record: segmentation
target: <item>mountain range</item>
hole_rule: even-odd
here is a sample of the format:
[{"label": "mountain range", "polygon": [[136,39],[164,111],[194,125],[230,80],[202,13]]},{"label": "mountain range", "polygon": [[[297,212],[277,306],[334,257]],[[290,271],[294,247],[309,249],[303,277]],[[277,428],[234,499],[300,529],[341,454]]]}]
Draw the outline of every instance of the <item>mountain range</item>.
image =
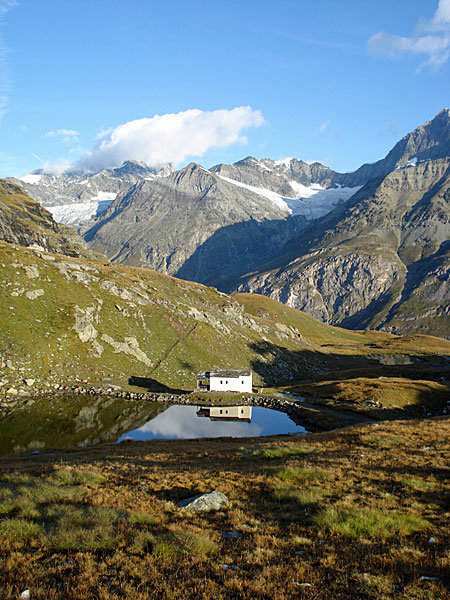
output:
[{"label": "mountain range", "polygon": [[[365,164],[352,173],[338,173],[319,163],[310,164],[294,158],[277,161],[249,157],[232,165],[221,164],[208,169],[192,163],[177,172],[171,166],[159,171],[130,160],[121,167],[94,174],[65,174],[58,177],[35,171],[20,182],[32,197],[50,208],[57,219],[83,224],[81,231],[92,250],[103,253],[113,262],[155,269],[181,278],[214,285],[225,291],[249,291],[268,295],[327,322],[357,329],[378,328],[401,333],[419,331],[450,336],[449,312],[450,222],[449,192],[450,180],[450,110],[445,108],[433,119],[404,136],[381,161]],[[67,217],[58,219],[58,211]]]}]

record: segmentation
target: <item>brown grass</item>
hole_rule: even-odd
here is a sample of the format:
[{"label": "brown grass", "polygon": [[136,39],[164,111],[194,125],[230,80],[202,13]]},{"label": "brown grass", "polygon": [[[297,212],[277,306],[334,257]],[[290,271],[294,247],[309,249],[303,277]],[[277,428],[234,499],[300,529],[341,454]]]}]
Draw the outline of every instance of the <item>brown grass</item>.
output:
[{"label": "brown grass", "polygon": [[[2,600],[16,599],[21,591],[29,589],[34,600],[88,600],[200,598],[282,600],[294,598],[321,600],[445,599],[450,595],[450,484],[449,417],[421,421],[395,422],[353,427],[342,431],[310,435],[302,439],[285,436],[244,440],[225,439],[135,442],[84,449],[0,459],[0,545],[0,587]],[[231,501],[227,507],[212,513],[193,513],[176,508],[179,500],[215,489],[223,491]],[[243,535],[235,540],[222,536],[223,531],[239,531]],[[300,454],[291,450],[297,446],[309,449]],[[28,492],[33,489],[40,491],[36,497]],[[427,544],[431,536],[437,543]]]},{"label": "brown grass", "polygon": [[306,398],[314,403],[324,404],[337,409],[371,413],[398,416],[398,410],[408,415],[417,417],[423,415],[425,410],[439,410],[445,407],[450,397],[450,383],[427,380],[417,380],[401,377],[381,376],[379,377],[349,377],[343,380],[331,380],[302,383],[289,386],[288,391]]}]

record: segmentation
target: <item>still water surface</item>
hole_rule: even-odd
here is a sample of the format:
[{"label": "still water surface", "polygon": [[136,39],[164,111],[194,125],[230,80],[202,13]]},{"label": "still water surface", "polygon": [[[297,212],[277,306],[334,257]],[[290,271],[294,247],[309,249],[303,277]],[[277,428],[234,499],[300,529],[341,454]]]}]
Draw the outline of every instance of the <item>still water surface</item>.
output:
[{"label": "still water surface", "polygon": [[[297,425],[284,413],[257,407],[219,407],[211,408],[191,406],[170,405],[141,401],[129,401],[100,396],[84,397],[67,394],[39,399],[25,399],[14,408],[0,414],[0,455],[43,450],[47,448],[65,448],[77,446],[91,446],[101,443],[112,443],[126,439],[138,440],[213,437],[239,437],[262,436],[286,433],[305,434],[305,429]],[[229,420],[236,417],[237,413],[241,420]],[[223,409],[222,416],[216,413]]]},{"label": "still water surface", "polygon": [[251,422],[243,421],[225,420],[226,416],[222,419],[212,420],[206,416],[197,416],[198,407],[173,405],[141,427],[126,433],[119,438],[118,442],[128,439],[134,440],[167,439],[179,439],[213,437],[252,437],[292,433],[303,434],[307,431],[302,427],[297,425],[284,413],[260,407],[251,407]]}]

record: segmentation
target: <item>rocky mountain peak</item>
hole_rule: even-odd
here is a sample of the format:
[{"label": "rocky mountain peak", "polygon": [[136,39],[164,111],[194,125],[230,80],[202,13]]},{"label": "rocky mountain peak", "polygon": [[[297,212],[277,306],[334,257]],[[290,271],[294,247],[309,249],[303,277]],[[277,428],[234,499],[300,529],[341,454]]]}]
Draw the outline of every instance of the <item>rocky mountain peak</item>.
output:
[{"label": "rocky mountain peak", "polygon": [[189,193],[195,190],[199,193],[208,189],[217,182],[217,178],[215,174],[207,170],[197,163],[192,162],[182,169],[172,174],[171,179],[179,191]]},{"label": "rocky mountain peak", "polygon": [[143,162],[131,159],[123,162],[121,166],[113,169],[114,174],[119,177],[125,175],[134,175],[145,178],[145,177],[154,176],[163,177],[168,176],[174,172],[174,167],[170,164],[164,165],[160,167],[152,167]]}]

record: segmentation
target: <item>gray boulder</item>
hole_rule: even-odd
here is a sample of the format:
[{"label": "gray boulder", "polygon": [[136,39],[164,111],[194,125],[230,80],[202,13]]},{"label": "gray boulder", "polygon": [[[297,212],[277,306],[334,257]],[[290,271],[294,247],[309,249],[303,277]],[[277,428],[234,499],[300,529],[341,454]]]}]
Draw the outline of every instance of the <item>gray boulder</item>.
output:
[{"label": "gray boulder", "polygon": [[229,499],[221,491],[214,490],[212,492],[192,497],[179,502],[178,507],[194,511],[201,511],[216,510],[229,503]]}]

